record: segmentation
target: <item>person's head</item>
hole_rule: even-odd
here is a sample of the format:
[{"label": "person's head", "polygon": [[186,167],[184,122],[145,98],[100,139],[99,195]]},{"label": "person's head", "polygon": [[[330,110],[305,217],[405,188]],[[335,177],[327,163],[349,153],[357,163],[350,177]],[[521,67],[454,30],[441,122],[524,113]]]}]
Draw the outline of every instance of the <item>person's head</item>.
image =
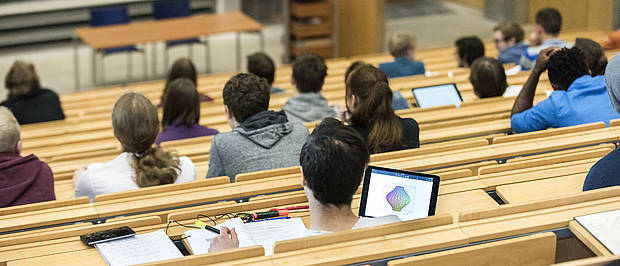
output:
[{"label": "person's head", "polygon": [[166,81],[168,83],[176,79],[181,78],[187,78],[191,80],[197,86],[197,73],[196,68],[191,60],[187,58],[178,58],[174,63],[169,71]]},{"label": "person's head", "polygon": [[371,65],[363,65],[349,75],[346,86],[346,106],[351,115],[350,120],[352,124],[362,125],[368,128],[369,132],[366,142],[371,153],[380,153],[391,149],[396,146],[400,145],[402,140],[402,125],[392,106],[392,92],[388,84],[387,76],[382,71]]},{"label": "person's head", "polygon": [[132,153],[132,160],[131,165],[135,172],[135,180],[139,187],[144,187],[174,183],[178,175],[177,170],[179,170],[179,161],[171,154],[164,151],[158,147],[153,146],[157,135],[159,132],[159,124],[157,110],[155,106],[145,97],[142,94],[130,92],[125,94],[118,99],[113,108],[112,115],[112,122],[114,134],[121,144],[124,152]]},{"label": "person's head", "polygon": [[589,74],[585,61],[585,59],[581,51],[577,48],[562,48],[555,52],[549,59],[546,65],[546,69],[548,70],[548,74],[549,80],[555,90],[567,90],[568,88],[576,79]]},{"label": "person's head", "polygon": [[482,56],[484,56],[485,52],[484,44],[482,42],[478,37],[474,36],[459,38],[455,43],[456,47],[456,55],[459,67],[470,67],[473,61]]},{"label": "person's head", "polygon": [[13,64],[7,73],[5,77],[5,87],[8,91],[9,97],[18,95],[22,95],[30,93],[36,91],[40,89],[40,85],[39,78],[35,70],[34,65],[20,60],[16,60]]},{"label": "person's head", "polygon": [[403,57],[408,58],[413,60],[413,54],[415,47],[415,37],[405,32],[398,32],[393,34],[388,41],[388,49],[390,53],[393,57]]},{"label": "person's head", "polygon": [[19,154],[21,151],[21,141],[20,128],[18,123],[16,119],[12,113],[8,108],[4,107],[0,107],[0,153],[15,153]]},{"label": "person's head", "polygon": [[161,123],[163,131],[164,131],[177,120],[179,120],[189,128],[194,125],[199,123],[200,115],[200,105],[198,92],[193,82],[187,78],[180,78],[172,81],[167,84],[165,89],[165,93],[163,96],[163,114]]},{"label": "person's head", "polygon": [[351,206],[352,199],[362,180],[365,169],[370,159],[369,152],[364,141],[354,129],[345,125],[333,118],[326,118],[315,128],[302,147],[300,154],[300,162],[303,176],[302,184],[307,194],[309,199],[316,199],[321,205]]},{"label": "person's head", "polygon": [[494,97],[503,95],[508,85],[506,79],[505,71],[503,65],[496,59],[488,57],[480,57],[474,61],[471,67],[470,75],[469,79],[473,87],[475,94],[480,98]]},{"label": "person's head", "polygon": [[612,105],[616,111],[616,112],[620,113],[620,53],[618,53],[612,57],[609,62],[606,68],[605,73],[606,84],[607,89]]},{"label": "person's head", "polygon": [[270,87],[268,83],[265,79],[249,73],[241,73],[234,76],[227,81],[223,90],[223,103],[224,103],[229,125],[233,128],[242,123],[248,118],[260,112],[268,110],[270,97]]},{"label": "person's head", "polygon": [[248,56],[247,60],[248,62],[247,68],[248,72],[256,75],[267,80],[270,86],[273,84],[275,75],[275,66],[273,61],[266,53],[258,52]]},{"label": "person's head", "polygon": [[562,22],[562,18],[561,14],[557,9],[553,8],[543,8],[538,11],[535,18],[535,28],[538,34],[542,41],[551,38],[557,37],[561,30]]},{"label": "person's head", "polygon": [[514,45],[523,41],[524,37],[524,32],[520,25],[516,23],[512,22],[506,22],[496,26],[493,30],[494,34],[494,42],[496,47],[499,52],[501,52],[510,47]]},{"label": "person's head", "polygon": [[324,83],[324,80],[327,75],[327,66],[326,66],[323,58],[315,54],[302,54],[296,58],[292,65],[293,75],[293,81],[298,91],[302,93],[320,92]]},{"label": "person's head", "polygon": [[346,84],[349,76],[352,72],[356,70],[362,66],[367,65],[365,62],[361,61],[354,61],[348,66],[345,72],[345,77],[344,75],[345,80],[345,84]]},{"label": "person's head", "polygon": [[590,39],[584,38],[577,38],[574,47],[579,48],[584,55],[587,67],[590,71],[592,76],[604,75],[608,60],[602,47],[600,44]]}]

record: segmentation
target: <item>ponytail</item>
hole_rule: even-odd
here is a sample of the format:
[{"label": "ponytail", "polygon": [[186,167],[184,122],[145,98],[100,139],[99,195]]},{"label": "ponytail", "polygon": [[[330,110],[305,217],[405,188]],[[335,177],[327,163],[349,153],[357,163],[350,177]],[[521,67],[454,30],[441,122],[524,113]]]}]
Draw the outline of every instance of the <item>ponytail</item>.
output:
[{"label": "ponytail", "polygon": [[174,183],[178,177],[178,173],[180,170],[180,163],[178,157],[171,153],[165,151],[159,147],[152,147],[143,152],[134,154],[131,165],[135,172],[135,180],[139,187],[147,187]]}]

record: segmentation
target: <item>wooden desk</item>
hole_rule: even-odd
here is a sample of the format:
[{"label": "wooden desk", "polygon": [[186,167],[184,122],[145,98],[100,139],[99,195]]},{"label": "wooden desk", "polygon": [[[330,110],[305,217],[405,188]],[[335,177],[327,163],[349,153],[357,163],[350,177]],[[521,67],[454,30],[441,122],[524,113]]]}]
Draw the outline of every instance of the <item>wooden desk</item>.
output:
[{"label": "wooden desk", "polygon": [[497,195],[500,196],[505,203],[514,203],[536,201],[556,196],[560,196],[573,194],[581,192],[586,175],[586,173],[579,173],[576,174],[560,177],[539,180],[513,184],[498,186],[496,189]]},{"label": "wooden desk", "polygon": [[569,230],[583,243],[594,253],[598,256],[613,256],[613,254],[601,243],[586,229],[576,221],[574,220],[569,222]]}]

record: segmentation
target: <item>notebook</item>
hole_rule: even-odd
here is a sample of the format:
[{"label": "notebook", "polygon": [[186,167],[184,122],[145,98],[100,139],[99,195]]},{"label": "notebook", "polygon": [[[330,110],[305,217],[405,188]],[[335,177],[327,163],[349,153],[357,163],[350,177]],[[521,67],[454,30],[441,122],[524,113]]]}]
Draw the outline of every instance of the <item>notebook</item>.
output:
[{"label": "notebook", "polygon": [[412,89],[412,92],[416,100],[417,104],[420,108],[425,108],[441,106],[448,105],[454,105],[458,108],[462,102],[462,98],[459,92],[454,83],[449,83],[451,84],[446,84],[415,88]]},{"label": "notebook", "polygon": [[575,220],[585,228],[602,244],[614,255],[620,255],[620,209],[618,210],[610,211],[575,217]]},{"label": "notebook", "polygon": [[107,263],[112,266],[119,265],[131,265],[140,264],[178,258],[183,258],[182,254],[162,229],[151,233],[142,234],[127,238],[95,244],[95,247]]}]

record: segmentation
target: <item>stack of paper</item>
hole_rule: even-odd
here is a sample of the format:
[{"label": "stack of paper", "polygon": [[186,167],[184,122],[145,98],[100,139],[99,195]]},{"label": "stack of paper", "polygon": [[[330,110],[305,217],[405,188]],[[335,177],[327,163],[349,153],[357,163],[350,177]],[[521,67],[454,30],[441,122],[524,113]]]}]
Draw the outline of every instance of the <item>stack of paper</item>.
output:
[{"label": "stack of paper", "polygon": [[154,232],[117,240],[95,244],[95,246],[106,262],[110,265],[132,265],[139,264],[184,257],[163,230],[159,230]]}]

